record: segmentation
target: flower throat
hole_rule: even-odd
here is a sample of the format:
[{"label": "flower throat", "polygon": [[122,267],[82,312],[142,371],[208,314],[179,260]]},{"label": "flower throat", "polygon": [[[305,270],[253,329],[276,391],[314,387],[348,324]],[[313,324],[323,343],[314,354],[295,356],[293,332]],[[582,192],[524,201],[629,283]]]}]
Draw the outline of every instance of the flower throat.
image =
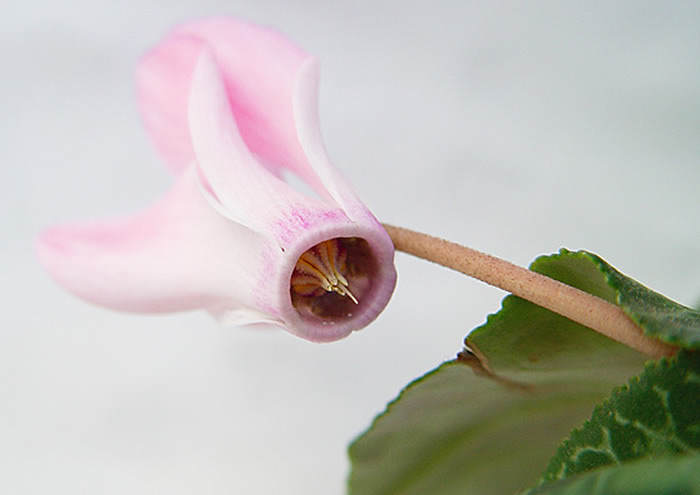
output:
[{"label": "flower throat", "polygon": [[338,239],[332,239],[320,243],[303,253],[297,262],[291,280],[291,288],[297,294],[303,296],[315,296],[322,295],[322,291],[331,292],[347,297],[355,303],[359,304],[358,300],[349,288],[349,283],[345,276],[347,272],[347,251],[341,248]]},{"label": "flower throat", "polygon": [[293,305],[302,316],[314,319],[320,319],[328,324],[352,317],[358,313],[358,307],[362,307],[363,298],[369,297],[372,285],[372,276],[376,271],[376,262],[366,240],[356,237],[340,237],[320,242],[304,252],[297,261],[290,280],[290,294]]}]

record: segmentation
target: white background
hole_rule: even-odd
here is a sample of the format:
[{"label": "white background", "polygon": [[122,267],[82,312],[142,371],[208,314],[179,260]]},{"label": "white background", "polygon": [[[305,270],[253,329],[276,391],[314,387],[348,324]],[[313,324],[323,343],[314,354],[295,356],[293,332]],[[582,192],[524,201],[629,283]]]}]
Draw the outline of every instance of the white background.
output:
[{"label": "white background", "polygon": [[464,335],[498,308],[502,292],[421,261],[398,254],[399,285],[387,310],[367,329],[335,344],[311,344],[279,331],[220,328],[203,312],[152,317],[116,313],[86,304],[57,287],[34,260],[32,241],[40,229],[54,223],[128,213],[146,206],[167,189],[172,180],[145,136],[134,104],[133,70],[139,56],[174,24],[195,17],[227,13],[277,27],[322,61],[321,118],[330,155],[381,220],[441,235],[521,264],[564,246],[597,252],[625,273],[685,304],[695,304],[700,294],[700,8],[698,2],[515,2],[303,1],[45,1],[5,2],[0,19],[0,181],[0,255],[0,492],[10,494],[202,494],[341,494],[349,467],[344,449],[404,384],[458,352]]}]

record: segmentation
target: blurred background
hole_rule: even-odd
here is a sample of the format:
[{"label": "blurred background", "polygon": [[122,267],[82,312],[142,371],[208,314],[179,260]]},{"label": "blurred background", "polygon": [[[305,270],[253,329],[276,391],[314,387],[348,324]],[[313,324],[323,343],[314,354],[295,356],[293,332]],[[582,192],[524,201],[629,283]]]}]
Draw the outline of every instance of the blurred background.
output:
[{"label": "blurred background", "polygon": [[696,305],[700,296],[700,10],[699,2],[473,2],[205,0],[114,2],[100,0],[46,1],[8,2],[0,19],[0,162],[0,178],[5,188],[0,198],[0,297],[0,492],[23,494],[67,493],[136,494],[342,494],[349,467],[345,447],[406,383],[459,352],[464,335],[499,308],[502,291],[398,253],[399,285],[387,310],[367,329],[334,344],[311,344],[280,331],[220,327],[204,313],[146,316],[117,313],[86,304],[55,286],[35,260],[32,243],[39,230],[54,223],[124,214],[142,209],[167,189],[172,180],[144,133],[134,100],[133,70],[139,57],[176,23],[207,15],[228,14],[276,27],[322,61],[321,112],[325,140],[331,156],[381,220],[449,238],[526,266],[535,256],[565,247],[595,251],[628,275],[686,305]]}]

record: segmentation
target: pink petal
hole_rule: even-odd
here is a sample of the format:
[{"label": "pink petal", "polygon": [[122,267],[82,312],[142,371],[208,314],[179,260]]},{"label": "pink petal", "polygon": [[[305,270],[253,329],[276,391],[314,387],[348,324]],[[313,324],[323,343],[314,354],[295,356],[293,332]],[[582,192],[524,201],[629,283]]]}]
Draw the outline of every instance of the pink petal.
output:
[{"label": "pink petal", "polygon": [[163,312],[205,308],[209,309],[253,306],[250,288],[257,285],[262,263],[259,254],[267,249],[266,242],[248,229],[222,218],[203,199],[194,167],[182,175],[168,194],[149,209],[130,218],[91,224],[56,227],[47,230],[39,238],[36,246],[40,261],[58,283],[84,299],[119,310],[142,312]]},{"label": "pink petal", "polygon": [[146,128],[158,149],[164,157],[173,172],[179,173],[190,165],[194,158],[187,122],[187,100],[189,95],[190,83],[196,61],[206,44],[196,36],[171,36],[167,41],[156,46],[143,57],[137,71],[137,95],[140,109]]},{"label": "pink petal", "polygon": [[194,156],[187,121],[187,101],[197,58],[205,48],[211,50],[221,73],[228,101],[242,139],[248,149],[261,160],[262,164],[278,176],[283,168],[289,168],[307,182],[323,198],[330,196],[354,219],[361,217],[373,218],[340,174],[329,162],[320,132],[318,113],[318,64],[316,59],[299,48],[276,31],[229,18],[214,18],[182,25],[144,57],[138,70],[138,82],[141,105],[147,127],[159,148],[175,170],[188,166]]},{"label": "pink petal", "polygon": [[226,90],[217,65],[208,50],[204,50],[196,66],[191,85],[189,105],[189,124],[197,162],[217,201],[221,203],[221,212],[229,218],[274,239],[285,249],[304,231],[313,228],[315,224],[349,224],[350,220],[334,202],[325,203],[299,193],[274,175],[253,156],[240,136],[236,123],[227,104]]},{"label": "pink petal", "polygon": [[292,96],[292,104],[299,143],[306,158],[304,177],[316,176],[328,195],[341,207],[351,220],[368,225],[379,230],[385,238],[383,243],[385,248],[390,250],[393,261],[393,244],[381,225],[355,193],[339,170],[330,162],[321,134],[318,107],[319,66],[315,59],[309,59],[299,68],[295,90]]},{"label": "pink petal", "polygon": [[[216,18],[182,25],[142,59],[137,77],[141,107],[147,127],[158,147],[171,164],[173,170],[180,170],[188,165],[193,156],[189,140],[180,138],[188,134],[186,115],[188,89],[198,52],[205,45],[212,51],[222,74],[230,105],[242,137],[250,151],[261,158],[262,162],[276,173],[283,167],[290,168],[323,193],[314,175],[310,173],[305,155],[299,144],[292,104],[299,70],[313,58],[274,30],[227,18]],[[173,145],[173,139],[177,139],[179,144]]]}]

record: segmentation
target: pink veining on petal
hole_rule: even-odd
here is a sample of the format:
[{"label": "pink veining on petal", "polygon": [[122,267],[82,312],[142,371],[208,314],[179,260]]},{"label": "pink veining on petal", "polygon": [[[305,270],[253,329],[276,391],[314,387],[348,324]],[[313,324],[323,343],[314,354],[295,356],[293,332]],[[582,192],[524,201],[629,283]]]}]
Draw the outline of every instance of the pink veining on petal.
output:
[{"label": "pink veining on petal", "polygon": [[276,237],[284,245],[290,245],[299,237],[301,232],[305,230],[310,230],[325,225],[351,225],[350,221],[341,209],[317,210],[312,210],[301,207],[297,207],[291,211],[288,216],[280,217],[275,226]]}]

